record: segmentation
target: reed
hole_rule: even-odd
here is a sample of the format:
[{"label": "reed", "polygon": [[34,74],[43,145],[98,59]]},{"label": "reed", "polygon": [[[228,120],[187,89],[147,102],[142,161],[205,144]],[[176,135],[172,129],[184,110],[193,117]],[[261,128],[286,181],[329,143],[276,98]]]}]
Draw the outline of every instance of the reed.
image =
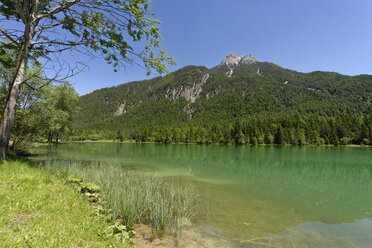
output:
[{"label": "reed", "polygon": [[56,159],[52,160],[39,161],[38,166],[57,172],[65,174],[70,174],[83,180],[89,182],[93,182],[99,185],[104,198],[105,208],[110,209],[114,218],[123,220],[126,225],[131,226],[137,223],[149,224],[152,228],[154,235],[161,236],[168,232],[174,232],[179,237],[185,224],[190,222],[191,217],[194,215],[198,202],[198,197],[196,191],[191,185],[187,186],[183,186],[171,182],[156,174],[145,174],[141,172],[136,172],[122,166],[116,165],[111,165],[98,161],[91,161],[69,160]]}]

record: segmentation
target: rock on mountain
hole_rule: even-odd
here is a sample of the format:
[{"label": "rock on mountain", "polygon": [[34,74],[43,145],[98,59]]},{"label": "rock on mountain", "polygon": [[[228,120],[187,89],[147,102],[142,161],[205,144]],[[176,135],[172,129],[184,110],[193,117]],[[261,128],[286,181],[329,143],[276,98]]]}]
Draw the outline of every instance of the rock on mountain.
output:
[{"label": "rock on mountain", "polygon": [[232,66],[236,66],[239,64],[250,64],[255,63],[260,61],[254,56],[250,54],[248,54],[244,56],[240,56],[234,53],[233,53],[226,56],[219,65],[219,66],[226,65],[230,67]]},{"label": "rock on mountain", "polygon": [[218,67],[227,66],[229,70],[226,73],[227,77],[231,77],[233,75],[235,67],[242,64],[248,65],[249,64],[253,64],[259,62],[259,60],[254,56],[250,54],[248,54],[244,56],[240,56],[234,53],[227,55],[223,60],[218,66]]},{"label": "rock on mountain", "polygon": [[207,68],[203,66],[187,66],[165,76],[142,81],[132,82],[119,85],[115,87],[101,89],[80,97],[78,104],[80,111],[76,117],[73,125],[75,129],[133,129],[142,126],[175,125],[189,123],[199,125],[205,123],[234,120],[236,118],[246,118],[254,115],[293,114],[314,114],[324,116],[336,116],[342,114],[367,114],[372,112],[372,75],[347,76],[332,72],[320,72],[302,73],[283,68],[271,62],[261,62],[253,55],[240,56],[235,54],[230,54],[218,65],[212,68]]}]

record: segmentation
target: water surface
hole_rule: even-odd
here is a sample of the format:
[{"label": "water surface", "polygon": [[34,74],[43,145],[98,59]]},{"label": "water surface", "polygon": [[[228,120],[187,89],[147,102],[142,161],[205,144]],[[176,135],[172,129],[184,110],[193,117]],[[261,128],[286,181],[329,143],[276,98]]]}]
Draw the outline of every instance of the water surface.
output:
[{"label": "water surface", "polygon": [[125,166],[143,173],[158,173],[178,183],[192,183],[200,194],[202,204],[199,214],[193,219],[194,224],[189,230],[204,234],[203,238],[226,240],[223,246],[252,247],[372,247],[372,147],[328,147],[226,146],[178,145],[100,143],[70,143],[57,146],[40,146],[37,151],[51,158],[59,157],[67,159],[98,160]]}]

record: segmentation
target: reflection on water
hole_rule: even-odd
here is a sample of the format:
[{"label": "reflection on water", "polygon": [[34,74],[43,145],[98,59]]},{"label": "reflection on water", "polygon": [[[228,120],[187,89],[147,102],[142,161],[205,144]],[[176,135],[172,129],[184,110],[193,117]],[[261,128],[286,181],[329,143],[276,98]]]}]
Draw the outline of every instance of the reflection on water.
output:
[{"label": "reflection on water", "polygon": [[203,237],[207,237],[209,232],[211,237],[227,238],[230,243],[243,247],[371,247],[372,241],[371,235],[372,201],[372,149],[368,147],[283,147],[269,146],[247,147],[220,146],[181,145],[129,144],[103,143],[71,143],[58,146],[37,148],[39,152],[48,153],[50,157],[55,157],[90,160],[100,160],[152,173],[156,171],[180,183],[191,182],[196,186],[200,193],[203,205],[199,215],[195,218],[193,230],[204,231]]}]

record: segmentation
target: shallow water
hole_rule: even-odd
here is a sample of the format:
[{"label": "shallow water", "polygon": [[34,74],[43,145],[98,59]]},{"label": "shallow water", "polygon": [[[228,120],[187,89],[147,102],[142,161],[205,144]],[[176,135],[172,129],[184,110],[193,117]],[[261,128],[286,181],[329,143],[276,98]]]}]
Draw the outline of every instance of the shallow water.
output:
[{"label": "shallow water", "polygon": [[[56,157],[86,160],[101,160],[114,164],[123,165],[143,173],[158,173],[180,183],[192,183],[200,193],[202,204],[199,212],[185,236],[197,243],[200,238],[199,247],[207,247],[214,240],[223,241],[224,246],[251,247],[372,247],[372,147],[300,147],[254,146],[243,147],[227,146],[179,145],[96,143],[70,143],[52,147],[40,146],[37,151],[52,158]],[[192,235],[192,233],[201,233],[204,235]]]}]

